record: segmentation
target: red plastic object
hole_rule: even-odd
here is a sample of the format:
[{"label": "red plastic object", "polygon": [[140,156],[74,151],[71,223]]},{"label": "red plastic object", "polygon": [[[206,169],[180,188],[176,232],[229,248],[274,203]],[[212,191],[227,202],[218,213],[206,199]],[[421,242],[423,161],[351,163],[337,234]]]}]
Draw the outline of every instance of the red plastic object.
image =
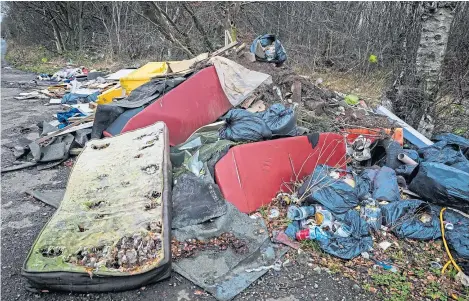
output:
[{"label": "red plastic object", "polygon": [[279,139],[241,145],[231,148],[228,152],[215,166],[215,178],[225,199],[233,204],[242,212],[249,213],[270,202],[281,189],[286,189],[282,183],[296,180],[296,174],[299,180],[310,174],[318,164],[325,164],[332,166],[344,167],[346,158],[345,141],[343,135],[332,133],[321,133],[317,144],[314,148],[306,136]]},{"label": "red plastic object", "polygon": [[295,235],[295,236],[298,241],[305,240],[310,238],[310,229],[308,228],[309,229],[305,229],[298,231]]},{"label": "red plastic object", "polygon": [[387,134],[392,136],[392,139],[399,143],[402,147],[403,143],[403,128],[385,129],[381,128],[369,129],[364,129],[359,128],[355,129],[345,129],[341,131],[347,135],[347,139],[351,144],[358,136],[362,135],[369,139],[373,142],[377,139],[381,139],[383,133]]},{"label": "red plastic object", "polygon": [[200,71],[161,97],[142,111],[130,119],[124,127],[121,133],[144,127],[152,124],[158,121],[163,121],[169,129],[169,135],[170,145],[174,146],[183,142],[196,130],[201,127],[215,121],[221,116],[229,110],[232,106],[223,91],[216,72],[215,67],[211,66]]}]

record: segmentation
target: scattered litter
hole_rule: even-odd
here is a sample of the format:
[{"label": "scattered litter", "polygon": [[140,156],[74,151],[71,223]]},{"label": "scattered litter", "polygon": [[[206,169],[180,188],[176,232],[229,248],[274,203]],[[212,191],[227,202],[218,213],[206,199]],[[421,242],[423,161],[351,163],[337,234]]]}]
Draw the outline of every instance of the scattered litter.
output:
[{"label": "scattered litter", "polygon": [[387,241],[382,241],[384,242],[381,242],[377,245],[384,251],[385,251],[393,244]]},{"label": "scattered litter", "polygon": [[281,212],[277,209],[279,208],[274,208],[276,207],[270,209],[269,217],[270,219],[274,219],[278,217],[279,217],[280,213]]}]

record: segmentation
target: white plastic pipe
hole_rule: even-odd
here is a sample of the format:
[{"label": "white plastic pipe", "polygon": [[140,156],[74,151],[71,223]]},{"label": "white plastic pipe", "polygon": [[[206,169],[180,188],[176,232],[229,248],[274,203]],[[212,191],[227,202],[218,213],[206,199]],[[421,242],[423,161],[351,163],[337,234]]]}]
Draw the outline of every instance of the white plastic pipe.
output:
[{"label": "white plastic pipe", "polygon": [[405,154],[404,153],[400,153],[399,155],[398,153],[398,159],[402,162],[408,165],[411,165],[414,166],[419,164]]}]

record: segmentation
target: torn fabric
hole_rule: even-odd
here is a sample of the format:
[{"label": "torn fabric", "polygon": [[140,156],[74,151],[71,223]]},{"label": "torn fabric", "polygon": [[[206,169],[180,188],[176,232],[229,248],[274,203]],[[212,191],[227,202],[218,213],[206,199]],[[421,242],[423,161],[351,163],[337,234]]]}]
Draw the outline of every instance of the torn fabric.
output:
[{"label": "torn fabric", "polygon": [[234,106],[241,104],[253,91],[263,83],[268,85],[272,83],[272,79],[270,75],[248,69],[226,58],[217,56],[210,59],[209,63],[214,64],[222,88],[230,103]]}]

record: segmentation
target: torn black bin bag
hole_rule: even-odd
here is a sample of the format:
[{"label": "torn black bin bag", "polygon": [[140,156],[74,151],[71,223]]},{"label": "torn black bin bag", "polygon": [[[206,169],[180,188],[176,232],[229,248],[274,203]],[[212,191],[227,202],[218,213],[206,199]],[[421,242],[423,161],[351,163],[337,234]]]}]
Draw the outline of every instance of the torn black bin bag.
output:
[{"label": "torn black bin bag", "polygon": [[347,237],[332,236],[327,240],[320,240],[319,242],[321,249],[330,254],[343,259],[351,259],[360,255],[361,253],[369,251],[373,245],[373,241],[369,231],[369,226],[360,216],[358,212],[354,210],[349,210],[341,221],[350,227],[351,235]]},{"label": "torn black bin bag", "polygon": [[359,177],[355,177],[355,187],[351,186],[342,180],[332,178],[330,174],[333,169],[331,167],[324,165],[318,165],[315,169],[312,175],[308,176],[299,190],[298,194],[300,198],[304,198],[305,202],[309,204],[320,204],[333,213],[337,215],[342,215],[351,209],[357,206],[359,202],[367,193],[361,184],[361,180]]},{"label": "torn black bin bag", "polygon": [[434,204],[447,207],[451,207],[462,211],[469,214],[469,173],[460,170],[441,163],[431,162],[424,162],[417,166],[411,176],[412,179],[408,188],[419,195],[425,200]]},{"label": "torn black bin bag", "polygon": [[256,114],[257,116],[261,117],[272,132],[272,136],[296,136],[298,132],[296,124],[296,118],[294,112],[291,108],[287,108],[281,104],[275,104],[271,106],[271,107],[264,111]]},{"label": "torn black bin bag", "polygon": [[396,175],[401,176],[402,176],[407,179],[409,178],[416,166],[414,165],[408,165],[404,164],[395,169]]},{"label": "torn black bin bag", "polygon": [[108,105],[98,105],[96,111],[91,135],[91,139],[99,139],[103,136],[103,131],[107,129],[126,109],[120,107]]},{"label": "torn black bin bag", "polygon": [[372,195],[373,199],[381,201],[395,202],[400,200],[400,194],[395,171],[387,166],[383,166],[376,174],[373,181],[373,191]]},{"label": "torn black bin bag", "polygon": [[[382,224],[387,227],[399,238],[406,238],[422,240],[433,240],[441,237],[440,224],[438,214],[439,214],[439,210],[420,200],[401,200],[403,201],[390,203],[381,207],[381,211],[383,219]],[[426,217],[430,217],[430,221],[425,221],[422,217],[425,213]]]},{"label": "torn black bin bag", "polygon": [[178,78],[162,79],[152,79],[151,81],[140,86],[135,89],[125,98],[116,102],[111,103],[110,105],[125,108],[136,108],[147,105],[171,90],[184,81],[185,81],[185,77],[176,77]]},{"label": "torn black bin bag", "polygon": [[217,185],[206,181],[190,172],[183,174],[176,179],[175,180],[172,197],[173,209],[172,228],[176,229],[188,226],[202,223],[209,220],[226,214],[226,204]]},{"label": "torn black bin bag", "polygon": [[454,251],[453,256],[464,259],[469,260],[469,218],[449,208],[443,212],[443,220],[445,223],[449,223],[453,225],[452,229],[448,227],[445,228],[445,238],[450,248]]},{"label": "torn black bin bag", "polygon": [[450,133],[441,133],[443,134],[438,134],[433,137],[431,141],[445,141],[449,144],[454,144],[458,145],[462,148],[469,148],[469,140],[463,137]]},{"label": "torn black bin bag", "polygon": [[240,109],[232,109],[221,118],[227,123],[219,130],[220,138],[238,142],[259,141],[269,139],[272,137],[272,132],[263,120],[263,119],[248,111]]},{"label": "torn black bin bag", "polygon": [[419,155],[422,157],[424,162],[436,162],[445,164],[469,173],[469,161],[464,155],[461,150],[459,146],[455,144],[450,144],[445,141],[440,141],[432,145],[422,148],[418,150]]}]

